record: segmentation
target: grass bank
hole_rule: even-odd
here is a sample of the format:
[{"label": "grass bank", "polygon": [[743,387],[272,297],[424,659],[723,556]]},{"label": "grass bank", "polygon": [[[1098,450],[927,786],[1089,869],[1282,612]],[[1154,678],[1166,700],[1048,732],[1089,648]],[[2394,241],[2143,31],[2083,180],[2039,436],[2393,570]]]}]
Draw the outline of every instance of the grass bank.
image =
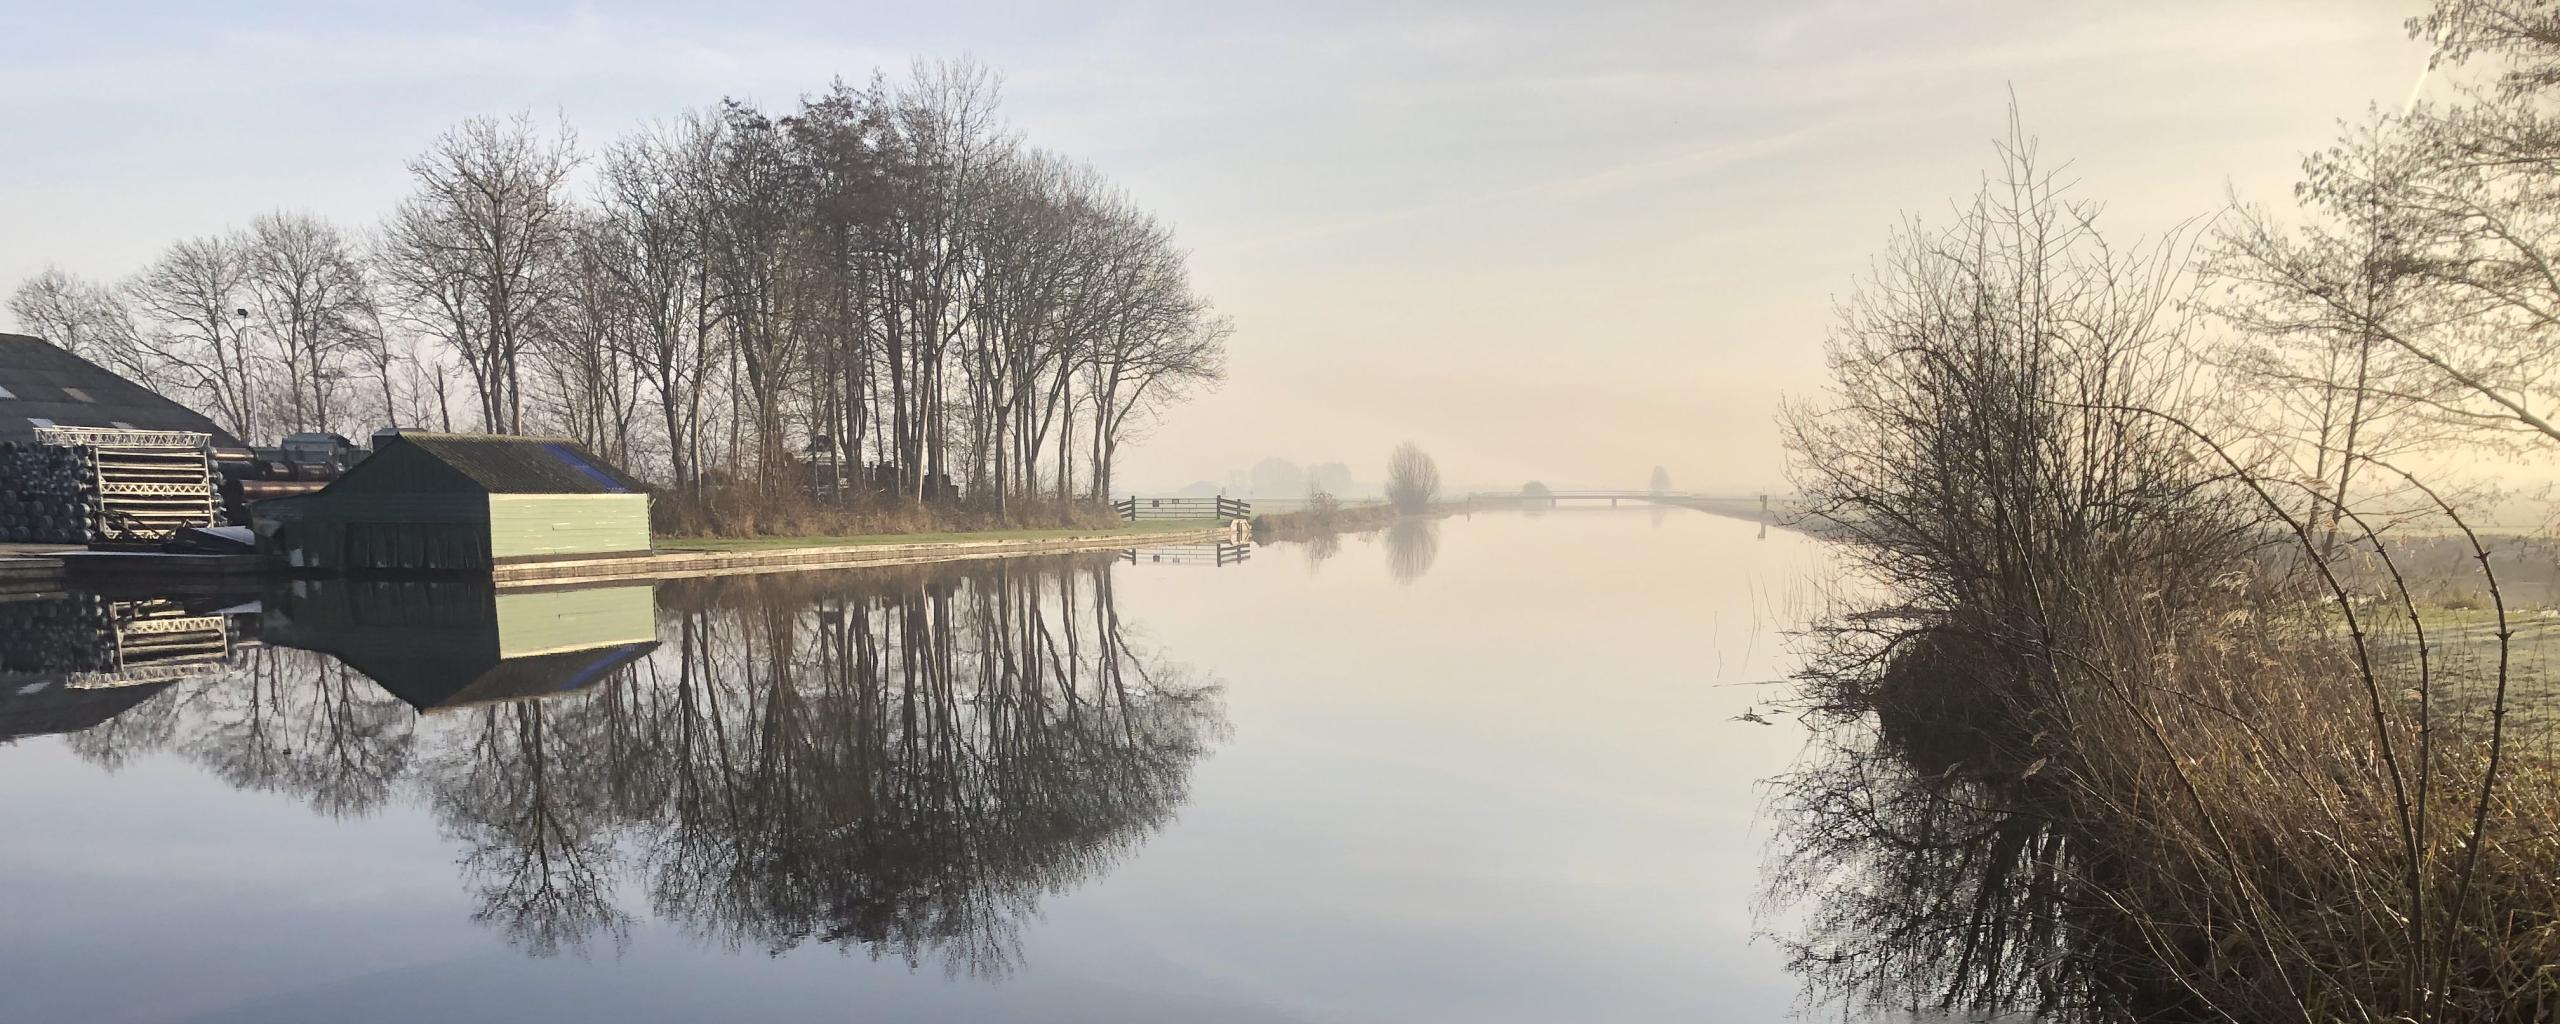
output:
[{"label": "grass bank", "polygon": [[659,494],[651,504],[652,530],[660,538],[681,541],[793,541],[810,538],[924,537],[997,532],[1108,529],[1124,523],[1108,504],[1086,500],[1020,499],[999,505],[988,501],[929,502],[871,496],[839,502],[815,500],[805,494],[788,493],[758,497],[742,490],[700,499],[681,494]]},{"label": "grass bank", "polygon": [[1043,540],[1090,537],[1127,537],[1135,541],[1165,535],[1197,532],[1216,527],[1214,520],[1165,520],[1092,527],[1056,527],[886,533],[661,538],[657,546],[663,551],[741,552],[802,548],[955,543],[1016,540]]},{"label": "grass bank", "polygon": [[1355,533],[1381,529],[1391,525],[1400,517],[1394,506],[1384,503],[1346,504],[1321,495],[1305,507],[1288,512],[1259,515],[1253,519],[1253,535],[1257,542],[1286,541],[1301,541],[1348,532]]}]

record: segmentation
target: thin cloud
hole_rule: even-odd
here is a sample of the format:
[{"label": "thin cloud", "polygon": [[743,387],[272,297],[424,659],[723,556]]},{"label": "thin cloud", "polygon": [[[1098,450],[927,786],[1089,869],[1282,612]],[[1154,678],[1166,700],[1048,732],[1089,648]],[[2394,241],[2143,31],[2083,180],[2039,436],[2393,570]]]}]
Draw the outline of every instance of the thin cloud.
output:
[{"label": "thin cloud", "polygon": [[1776,135],[1723,142],[1675,154],[1626,160],[1564,178],[1488,191],[1366,215],[1322,222],[1270,235],[1205,247],[1228,252],[1246,251],[1357,234],[1391,226],[1524,199],[1557,202],[1582,201],[1620,192],[1693,185],[1697,179],[1713,172],[1803,148],[1822,136],[1824,128],[1808,126]]}]

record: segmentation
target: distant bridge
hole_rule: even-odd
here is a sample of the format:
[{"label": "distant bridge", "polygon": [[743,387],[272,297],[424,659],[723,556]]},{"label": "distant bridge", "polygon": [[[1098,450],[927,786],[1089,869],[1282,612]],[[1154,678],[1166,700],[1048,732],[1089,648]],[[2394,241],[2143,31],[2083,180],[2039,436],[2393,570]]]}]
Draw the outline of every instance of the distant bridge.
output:
[{"label": "distant bridge", "polygon": [[1540,494],[1524,492],[1475,492],[1465,498],[1471,505],[1561,505],[1567,503],[1604,503],[1614,506],[1623,503],[1642,503],[1690,508],[1730,515],[1748,513],[1756,514],[1769,510],[1772,499],[1767,495],[1721,495],[1693,492],[1634,490],[1559,490]]},{"label": "distant bridge", "polygon": [[1734,495],[1691,492],[1636,490],[1560,490],[1542,494],[1518,492],[1480,492],[1469,494],[1465,500],[1469,507],[1502,508],[1539,508],[1572,505],[1599,505],[1644,504],[1659,507],[1678,507],[1768,525],[1803,529],[1802,514],[1795,499],[1765,494]]}]

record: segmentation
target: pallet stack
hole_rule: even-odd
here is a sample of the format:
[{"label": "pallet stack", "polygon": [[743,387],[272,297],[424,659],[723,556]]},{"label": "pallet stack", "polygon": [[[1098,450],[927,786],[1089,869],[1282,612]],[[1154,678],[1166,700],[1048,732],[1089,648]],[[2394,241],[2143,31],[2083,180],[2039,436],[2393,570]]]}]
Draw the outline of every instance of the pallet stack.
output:
[{"label": "pallet stack", "polygon": [[223,525],[217,478],[204,433],[55,427],[39,429],[34,444],[0,442],[0,541],[62,543],[158,539],[185,527]]}]

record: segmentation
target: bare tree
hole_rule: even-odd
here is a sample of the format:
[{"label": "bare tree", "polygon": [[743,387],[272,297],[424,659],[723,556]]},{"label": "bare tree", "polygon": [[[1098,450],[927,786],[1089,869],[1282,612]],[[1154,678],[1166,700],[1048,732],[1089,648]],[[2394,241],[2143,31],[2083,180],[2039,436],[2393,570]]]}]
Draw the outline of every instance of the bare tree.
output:
[{"label": "bare tree", "polygon": [[331,430],[341,426],[340,392],[354,361],[378,326],[370,283],[352,241],[336,227],[310,214],[274,212],[253,219],[246,241],[247,289],[255,319],[282,380],[284,394],[271,404],[284,431]]},{"label": "bare tree", "polygon": [[7,305],[19,328],[90,361],[123,363],[119,357],[131,352],[138,331],[130,314],[112,288],[79,277],[52,265],[18,285]]},{"label": "bare tree", "polygon": [[733,380],[739,407],[749,413],[751,432],[745,451],[752,453],[759,490],[776,486],[790,453],[785,420],[793,389],[799,385],[804,336],[795,305],[802,264],[797,258],[807,199],[805,168],[793,160],[784,126],[748,105],[732,101],[723,105],[709,242],[714,279],[740,373]]},{"label": "bare tree", "polygon": [[250,261],[246,241],[237,235],[215,235],[180,241],[125,287],[143,325],[125,369],[146,382],[171,390],[204,408],[223,428],[244,440],[266,436],[274,413],[264,401],[267,369],[253,349],[249,334]]},{"label": "bare tree", "polygon": [[723,122],[706,114],[691,114],[618,141],[605,152],[599,199],[602,219],[597,240],[608,255],[602,268],[614,278],[616,300],[630,324],[612,338],[629,367],[654,392],[672,484],[700,496],[705,404],[721,360],[725,311],[711,277],[707,245],[713,214],[711,188]]},{"label": "bare tree", "polygon": [[[2401,115],[2378,114],[2308,160],[2297,195],[2308,212],[2349,228],[2345,247],[2365,258],[2340,260],[2336,247],[2314,239],[2268,269],[2293,296],[2290,325],[2332,337],[2369,339],[2426,369],[2443,387],[2426,389],[2421,400],[2448,421],[2484,434],[2521,433],[2560,442],[2560,427],[2547,412],[2560,398],[2560,210],[2560,121],[2549,112],[2553,86],[2560,85],[2560,34],[2546,5],[2523,0],[2439,0],[2432,12],[2409,22],[2414,34],[2437,43],[2439,66],[2459,67],[2476,59],[2492,69],[2485,75],[2456,78],[2451,103],[2414,103]],[[2378,303],[2369,285],[2376,273],[2389,277],[2390,301]]]},{"label": "bare tree", "polygon": [[1397,447],[1391,455],[1388,466],[1386,492],[1389,501],[1401,514],[1414,515],[1427,512],[1437,497],[1441,484],[1440,472],[1434,459],[1413,442],[1407,441]]},{"label": "bare tree", "polygon": [[568,265],[559,270],[557,311],[545,320],[543,342],[536,350],[549,407],[561,432],[616,463],[627,463],[641,390],[625,354],[630,346],[621,339],[639,327],[612,265],[619,256],[600,218],[581,213],[571,231],[572,251]]},{"label": "bare tree", "polygon": [[387,250],[411,298],[429,308],[472,373],[484,428],[499,433],[521,433],[524,417],[523,362],[538,339],[558,286],[555,278],[570,259],[571,202],[565,187],[577,161],[574,135],[564,125],[546,136],[527,113],[508,118],[471,118],[444,135],[408,165],[418,190],[389,227],[393,242]]}]

